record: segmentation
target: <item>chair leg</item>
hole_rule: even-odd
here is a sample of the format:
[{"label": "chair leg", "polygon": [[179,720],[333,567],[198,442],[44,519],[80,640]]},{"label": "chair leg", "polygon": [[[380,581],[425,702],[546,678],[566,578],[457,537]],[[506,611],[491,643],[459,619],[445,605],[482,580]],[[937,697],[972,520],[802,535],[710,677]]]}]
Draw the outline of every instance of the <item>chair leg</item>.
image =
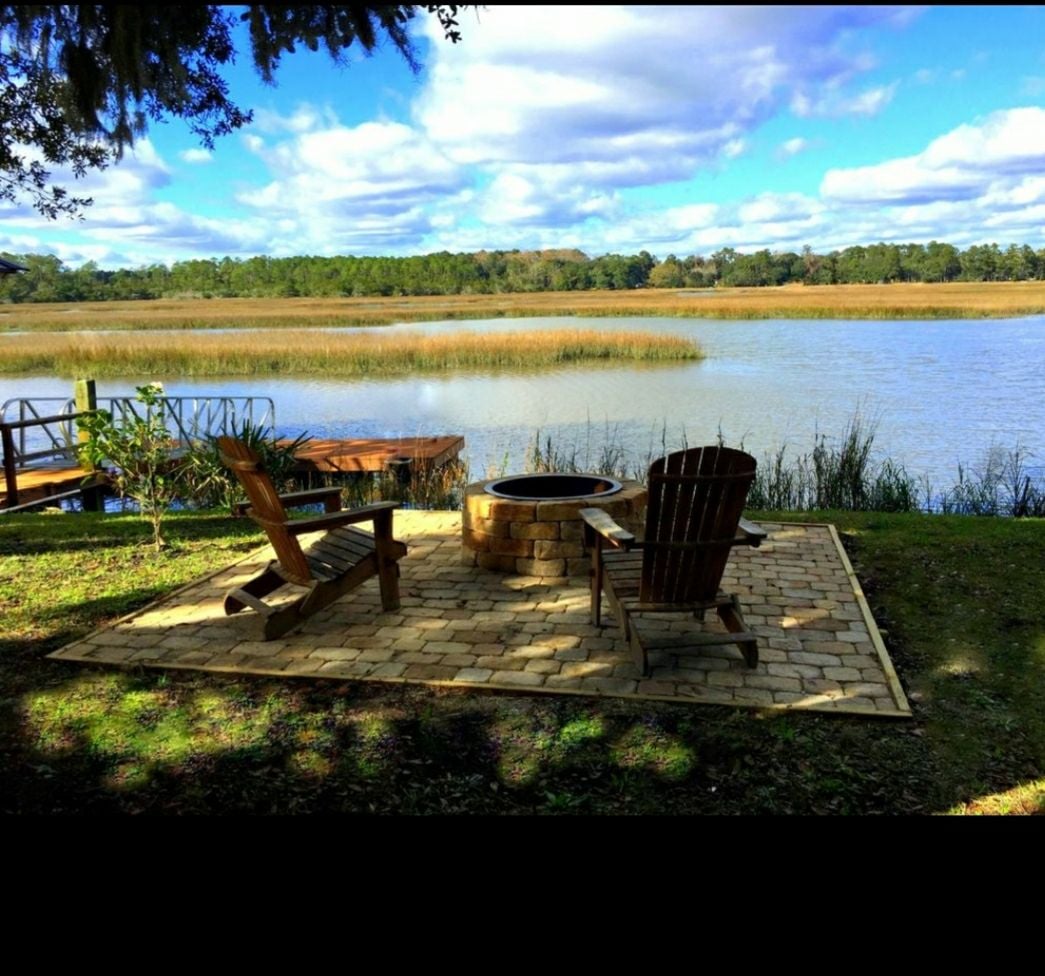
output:
[{"label": "chair leg", "polygon": [[592,563],[590,571],[591,582],[590,605],[590,618],[593,625],[601,628],[601,596],[603,577],[603,569],[601,557],[601,546],[599,540],[596,540],[592,548]]},{"label": "chair leg", "polygon": [[601,609],[601,584],[593,570],[590,592],[590,618],[593,626],[602,628]]},{"label": "chair leg", "polygon": [[382,607],[386,612],[400,609],[399,577],[399,567],[394,555],[392,532],[392,511],[381,512],[375,519],[374,526],[375,545],[378,567],[379,585]]},{"label": "chair leg", "polygon": [[643,677],[650,677],[650,672],[648,654],[639,637],[637,629],[629,620],[625,630],[634,662]]},{"label": "chair leg", "polygon": [[398,563],[389,559],[384,559],[379,556],[379,585],[382,608],[386,611],[393,611],[400,608],[399,576],[400,572]]},{"label": "chair leg", "polygon": [[[731,602],[717,607],[718,614],[729,633],[746,633],[748,629],[741,614],[739,600],[735,594],[731,596]],[[753,640],[737,642],[749,668],[756,668],[759,658],[758,643]]]}]

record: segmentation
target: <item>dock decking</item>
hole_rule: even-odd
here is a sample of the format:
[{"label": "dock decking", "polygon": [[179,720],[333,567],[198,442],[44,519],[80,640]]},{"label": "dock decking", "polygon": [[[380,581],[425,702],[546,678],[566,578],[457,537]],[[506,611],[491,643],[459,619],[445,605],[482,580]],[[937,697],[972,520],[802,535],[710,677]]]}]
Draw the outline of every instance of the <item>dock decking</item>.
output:
[{"label": "dock decking", "polygon": [[465,445],[463,436],[447,436],[422,438],[352,439],[315,439],[296,452],[298,471],[359,473],[379,473],[393,464],[410,463],[438,467],[456,459]]}]

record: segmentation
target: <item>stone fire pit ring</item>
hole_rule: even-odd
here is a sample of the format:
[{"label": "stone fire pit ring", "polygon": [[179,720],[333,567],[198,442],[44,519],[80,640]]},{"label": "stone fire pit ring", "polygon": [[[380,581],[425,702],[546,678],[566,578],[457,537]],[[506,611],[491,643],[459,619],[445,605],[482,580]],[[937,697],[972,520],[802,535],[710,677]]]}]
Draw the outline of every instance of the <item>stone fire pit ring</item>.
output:
[{"label": "stone fire pit ring", "polygon": [[627,480],[619,481],[599,475],[549,473],[536,475],[521,475],[478,482],[466,487],[462,524],[462,560],[464,564],[489,570],[530,576],[558,578],[587,575],[590,560],[583,544],[583,528],[578,513],[582,508],[593,507],[601,509],[632,530],[642,526],[647,495],[642,483]]}]

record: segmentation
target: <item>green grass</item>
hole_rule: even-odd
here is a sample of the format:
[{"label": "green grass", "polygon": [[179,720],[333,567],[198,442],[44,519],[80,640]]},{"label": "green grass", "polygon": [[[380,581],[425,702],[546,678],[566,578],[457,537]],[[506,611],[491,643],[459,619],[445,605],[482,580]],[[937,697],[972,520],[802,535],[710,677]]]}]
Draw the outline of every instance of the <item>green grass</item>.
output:
[{"label": "green grass", "polygon": [[251,525],[218,515],[175,513],[170,522],[171,551],[153,555],[145,523],[130,517],[83,515],[9,515],[0,522],[0,810],[24,812],[103,812],[704,813],[1020,813],[1045,811],[1045,521],[896,514],[829,513],[810,517],[838,524],[915,710],[913,722],[793,713],[774,715],[715,707],[441,691],[419,687],[88,668],[44,658],[49,651],[252,548],[259,540]]},{"label": "green grass", "polygon": [[481,334],[464,331],[443,335],[330,333],[290,331],[253,333],[247,341],[236,333],[212,334],[101,333],[87,336],[46,334],[0,337],[0,373],[43,374],[66,376],[133,376],[137,375],[222,376],[285,374],[333,375],[348,377],[393,376],[454,370],[539,368],[583,363],[680,361],[703,358],[698,344],[683,338],[642,333],[602,333],[592,330],[559,330],[534,333]]}]

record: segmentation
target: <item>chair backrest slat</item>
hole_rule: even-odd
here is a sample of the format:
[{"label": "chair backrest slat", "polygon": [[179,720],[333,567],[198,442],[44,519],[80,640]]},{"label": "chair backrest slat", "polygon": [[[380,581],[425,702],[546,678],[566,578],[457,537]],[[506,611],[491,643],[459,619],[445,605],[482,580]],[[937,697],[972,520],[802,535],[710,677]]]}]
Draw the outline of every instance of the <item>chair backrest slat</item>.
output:
[{"label": "chair backrest slat", "polygon": [[233,437],[221,436],[216,439],[223,463],[234,472],[247,495],[250,504],[249,515],[264,528],[286,577],[302,585],[308,585],[312,579],[312,574],[297,537],[291,534],[285,527],[287,515],[278,493],[263,465],[260,455],[245,443]]},{"label": "chair backrest slat", "polygon": [[716,596],[730,551],[729,542],[734,538],[756,467],[754,458],[742,451],[716,446],[708,446],[676,452],[654,462],[650,469],[645,539],[653,544],[644,551],[640,588],[640,600],[651,603],[688,603],[712,600]]}]

